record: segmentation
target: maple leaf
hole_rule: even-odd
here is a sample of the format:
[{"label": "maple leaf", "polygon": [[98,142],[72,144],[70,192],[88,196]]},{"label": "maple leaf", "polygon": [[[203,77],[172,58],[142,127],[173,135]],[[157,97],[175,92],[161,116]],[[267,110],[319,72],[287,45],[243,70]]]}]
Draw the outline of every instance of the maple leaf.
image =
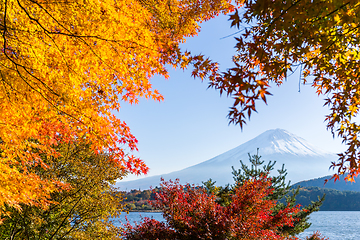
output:
[{"label": "maple leaf", "polygon": [[230,15],[229,21],[231,21],[231,27],[236,26],[237,28],[241,28],[240,27],[241,20],[239,16],[238,11],[239,10],[235,9],[235,13],[231,14]]}]

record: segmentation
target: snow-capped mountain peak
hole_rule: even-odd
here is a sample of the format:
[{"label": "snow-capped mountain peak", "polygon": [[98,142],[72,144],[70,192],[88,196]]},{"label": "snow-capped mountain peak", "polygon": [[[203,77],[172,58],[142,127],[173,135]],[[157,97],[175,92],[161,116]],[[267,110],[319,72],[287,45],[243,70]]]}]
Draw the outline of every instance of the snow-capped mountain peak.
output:
[{"label": "snow-capped mountain peak", "polygon": [[288,153],[298,155],[311,155],[315,156],[331,154],[324,151],[313,146],[304,139],[293,134],[285,130],[277,128],[279,129],[274,129],[266,131],[250,141],[248,143],[252,145],[257,145],[258,148],[260,148],[262,153],[265,154]]},{"label": "snow-capped mountain peak", "polygon": [[228,161],[228,159],[244,159],[240,157],[245,155],[246,157],[249,152],[252,155],[256,153],[257,149],[260,149],[259,153],[261,156],[268,155],[285,155],[289,154],[294,156],[311,157],[324,157],[332,154],[333,153],[326,152],[312,145],[302,138],[295,135],[285,130],[281,129],[273,129],[267,131],[248,141],[242,144],[237,147],[215,157],[207,161],[199,164],[214,162],[221,162]]}]

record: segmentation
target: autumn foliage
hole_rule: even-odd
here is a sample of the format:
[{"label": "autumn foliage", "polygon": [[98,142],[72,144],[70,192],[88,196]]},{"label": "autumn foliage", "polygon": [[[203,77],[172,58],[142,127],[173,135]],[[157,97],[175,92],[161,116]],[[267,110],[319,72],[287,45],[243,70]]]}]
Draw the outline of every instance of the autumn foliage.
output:
[{"label": "autumn foliage", "polygon": [[56,149],[59,144],[75,143],[80,140],[96,153],[109,152],[112,156],[111,160],[125,173],[145,174],[148,170],[144,162],[132,153],[137,150],[137,141],[127,125],[116,116],[123,102],[135,104],[143,97],[160,101],[164,98],[152,86],[150,80],[154,75],[168,76],[167,67],[185,68],[192,64],[194,77],[209,78],[211,86],[234,97],[235,101],[229,115],[230,121],[243,125],[246,117],[256,110],[255,102],[260,99],[266,101],[270,82],[280,84],[287,78],[287,74],[300,67],[302,81],[311,81],[317,92],[328,96],[325,104],[329,106],[331,112],[326,118],[329,128],[343,138],[349,148],[333,166],[338,168],[340,174],[349,171],[353,176],[360,172],[358,160],[360,156],[359,126],[353,119],[358,113],[360,87],[356,71],[359,67],[359,3],[354,0],[317,1],[239,0],[233,3],[242,9],[231,15],[232,25],[243,28],[237,39],[236,54],[233,59],[235,67],[220,75],[217,64],[201,55],[193,55],[178,46],[188,37],[195,36],[200,30],[199,24],[221,14],[235,10],[231,0],[80,0],[75,1],[25,0],[0,0],[0,100],[0,216],[7,215],[6,207],[14,207],[21,211],[22,204],[47,208],[51,202],[49,198],[53,192],[69,189],[70,185],[55,179],[42,178],[35,172],[29,171],[34,167],[50,169],[43,157],[58,159],[62,154]]},{"label": "autumn foliage", "polygon": [[223,206],[217,202],[217,196],[213,194],[209,194],[205,189],[188,185],[184,186],[180,185],[178,181],[163,182],[161,186],[161,190],[157,193],[155,205],[158,209],[162,210],[166,223],[161,223],[151,219],[145,219],[143,223],[134,227],[128,224],[128,231],[125,235],[127,239],[166,239],[161,236],[167,236],[167,239],[285,239],[279,230],[282,226],[289,225],[291,226],[295,220],[293,215],[300,211],[299,206],[292,207],[288,207],[273,215],[273,209],[276,204],[276,200],[271,200],[266,197],[272,193],[271,182],[268,176],[264,175],[258,179],[252,179],[237,187],[231,197],[231,203],[227,206]]},{"label": "autumn foliage", "polygon": [[39,155],[57,158],[62,154],[55,149],[58,144],[73,142],[80,139],[96,152],[105,151],[111,152],[113,161],[124,171],[137,174],[146,173],[148,169],[142,160],[132,155],[133,151],[137,150],[137,141],[126,124],[115,116],[122,102],[136,103],[142,97],[158,100],[164,99],[151,85],[150,78],[155,75],[168,77],[166,66],[185,68],[189,64],[199,63],[195,66],[194,75],[203,76],[210,69],[216,70],[216,64],[202,65],[203,56],[193,56],[188,52],[181,51],[179,45],[187,37],[196,35],[200,28],[198,24],[219,14],[228,12],[232,7],[227,0],[216,1],[212,0],[202,1],[192,0],[180,1],[176,0],[144,1],[140,0],[62,1],[36,0],[1,0],[0,23],[1,34],[0,41],[0,154],[0,211],[6,205],[20,208],[21,203],[46,207],[51,192],[69,187],[64,183],[50,179],[43,179],[28,168],[34,166],[48,167]]},{"label": "autumn foliage", "polygon": [[[235,183],[224,187],[218,186],[210,179],[201,186],[188,185],[180,185],[178,180],[165,182],[163,179],[160,187],[153,190],[156,199],[149,202],[155,208],[161,210],[165,221],[161,222],[149,218],[145,218],[134,226],[128,221],[123,232],[124,239],[229,239],[293,239],[297,239],[296,235],[310,227],[309,215],[318,210],[324,200],[324,197],[300,209],[301,205],[295,204],[298,191],[290,191],[290,184],[285,184],[286,170],[283,165],[277,172],[276,176],[268,176],[274,169],[275,162],[265,163],[258,154],[252,156],[249,154],[250,167],[246,165],[240,160],[241,168],[232,172]],[[321,236],[320,232],[316,232],[306,239],[318,240],[327,238]]]}]

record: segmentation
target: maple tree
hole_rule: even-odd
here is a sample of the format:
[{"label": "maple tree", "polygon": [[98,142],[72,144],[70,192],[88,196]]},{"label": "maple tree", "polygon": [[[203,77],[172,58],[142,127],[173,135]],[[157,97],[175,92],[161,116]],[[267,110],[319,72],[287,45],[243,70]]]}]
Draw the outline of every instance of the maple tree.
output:
[{"label": "maple tree", "polygon": [[269,88],[270,83],[281,85],[287,77],[298,69],[300,70],[300,78],[303,83],[310,83],[312,87],[316,89],[317,94],[325,96],[325,106],[329,106],[330,112],[326,117],[327,127],[334,135],[338,135],[348,147],[346,151],[339,155],[339,160],[331,165],[339,171],[334,176],[335,180],[339,179],[339,174],[350,173],[346,178],[351,181],[360,171],[360,141],[358,136],[360,132],[360,126],[355,119],[359,112],[360,96],[360,88],[358,71],[360,62],[359,48],[360,44],[360,2],[355,0],[293,0],[289,1],[277,0],[237,0],[238,10],[230,16],[231,25],[239,28],[239,34],[236,38],[236,52],[233,57],[234,66],[211,80],[209,85],[233,97],[234,101],[228,116],[231,122],[243,127],[252,112],[256,111],[256,102],[260,100],[266,102],[266,97],[270,95]]},{"label": "maple tree", "polygon": [[185,37],[194,36],[200,30],[199,23],[222,13],[233,10],[229,0],[145,0],[56,1],[44,0],[0,0],[0,51],[0,171],[0,214],[6,215],[5,206],[16,207],[20,210],[21,203],[45,207],[49,204],[48,198],[52,192],[67,188],[65,183],[49,179],[44,179],[28,169],[34,166],[49,168],[39,155],[43,154],[50,158],[62,155],[56,150],[56,145],[82,139],[94,152],[109,151],[112,155],[111,160],[117,163],[123,171],[137,174],[146,173],[148,169],[142,160],[132,155],[132,151],[137,150],[137,140],[131,133],[126,123],[117,118],[115,114],[120,108],[121,102],[137,103],[141,97],[160,100],[164,98],[151,86],[150,78],[157,74],[168,77],[166,65],[184,68],[191,63],[195,66],[194,73],[202,78],[210,71],[215,72],[217,67],[201,55],[195,56],[180,49],[179,44],[185,41]]},{"label": "maple tree", "polygon": [[50,197],[51,202],[48,208],[44,209],[40,207],[21,204],[21,211],[13,207],[7,206],[6,209],[10,214],[4,218],[3,222],[0,226],[0,239],[7,239],[91,239],[120,239],[121,228],[116,226],[113,219],[119,217],[123,208],[122,196],[113,185],[117,179],[122,179],[125,173],[114,161],[111,161],[112,155],[107,153],[103,153],[97,154],[92,151],[89,145],[77,142],[66,144],[60,144],[55,148],[63,156],[56,158],[47,158],[42,154],[43,162],[48,165],[48,170],[45,170],[39,166],[32,166],[29,171],[44,179],[54,179],[70,185],[70,189],[53,192]]}]

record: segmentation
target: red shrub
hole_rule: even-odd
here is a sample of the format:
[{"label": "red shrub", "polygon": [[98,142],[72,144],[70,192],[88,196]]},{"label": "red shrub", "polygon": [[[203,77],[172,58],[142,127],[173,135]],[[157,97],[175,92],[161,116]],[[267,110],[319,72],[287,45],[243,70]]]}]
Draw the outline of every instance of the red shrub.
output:
[{"label": "red shrub", "polygon": [[293,214],[300,211],[299,206],[293,207],[288,207],[274,215],[273,209],[276,204],[276,200],[271,200],[267,197],[272,193],[271,179],[264,175],[260,176],[262,177],[245,181],[242,185],[238,185],[231,196],[231,203],[225,207],[216,202],[217,197],[213,194],[209,194],[202,188],[189,185],[180,185],[178,180],[166,182],[162,182],[160,191],[156,193],[156,200],[153,205],[158,209],[162,210],[166,223],[162,223],[152,219],[145,218],[143,222],[133,227],[127,223],[127,231],[124,235],[126,239],[225,239],[287,239],[280,235],[279,227],[286,225],[292,225],[294,221]]}]

